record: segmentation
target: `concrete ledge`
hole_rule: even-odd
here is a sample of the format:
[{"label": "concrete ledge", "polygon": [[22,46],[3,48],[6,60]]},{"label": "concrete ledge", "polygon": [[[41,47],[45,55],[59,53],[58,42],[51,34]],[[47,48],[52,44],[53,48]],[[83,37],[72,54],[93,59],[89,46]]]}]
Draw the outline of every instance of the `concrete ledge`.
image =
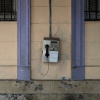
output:
[{"label": "concrete ledge", "polygon": [[24,94],[22,93],[27,94],[61,94],[76,93],[100,93],[100,81],[0,81],[0,93],[7,93],[20,94]]}]

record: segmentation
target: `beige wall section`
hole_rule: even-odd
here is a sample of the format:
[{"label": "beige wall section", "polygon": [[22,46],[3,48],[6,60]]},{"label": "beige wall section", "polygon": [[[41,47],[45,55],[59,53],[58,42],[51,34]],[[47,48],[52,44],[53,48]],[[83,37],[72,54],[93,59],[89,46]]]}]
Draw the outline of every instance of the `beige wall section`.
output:
[{"label": "beige wall section", "polygon": [[0,79],[16,79],[17,67],[17,23],[15,22],[0,22]]},{"label": "beige wall section", "polygon": [[45,74],[47,72],[48,68],[48,64],[44,63],[41,62],[42,50],[42,42],[44,37],[48,37],[49,35],[49,0],[31,0],[31,78],[34,79],[47,79],[51,80],[53,79],[55,80],[62,79],[62,77],[66,77],[66,79],[72,78],[71,77],[71,0],[52,0],[52,27],[53,37],[57,37],[60,38],[60,59],[58,63],[49,63],[49,71],[47,75],[46,76],[42,76],[41,74]]},{"label": "beige wall section", "polygon": [[100,69],[100,22],[99,21],[97,22],[85,22],[85,58],[86,72],[86,79],[100,79],[100,71],[99,73]]}]

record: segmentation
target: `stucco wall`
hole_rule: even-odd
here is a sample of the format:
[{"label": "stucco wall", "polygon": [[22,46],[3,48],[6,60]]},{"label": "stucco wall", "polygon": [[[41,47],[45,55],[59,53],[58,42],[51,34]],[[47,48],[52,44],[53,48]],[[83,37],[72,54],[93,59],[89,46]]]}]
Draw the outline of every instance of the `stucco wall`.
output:
[{"label": "stucco wall", "polygon": [[[41,62],[42,50],[42,46],[43,38],[49,36],[49,0],[31,0],[31,78],[34,79],[61,79],[64,77],[67,79],[71,78],[71,1],[69,0],[53,0],[52,3],[52,29],[53,37],[57,37],[60,38],[60,50],[59,57],[60,55],[59,62],[54,64],[51,64],[49,62],[49,71],[47,75],[45,76],[40,75],[46,73],[48,69],[48,65],[47,63],[43,63]],[[0,22],[0,79],[16,79],[17,69],[17,23],[15,22]]]},{"label": "stucco wall", "polygon": [[0,22],[0,79],[16,79],[16,70],[17,66],[16,68],[17,62],[17,23],[15,22]]},{"label": "stucco wall", "polygon": [[53,79],[57,80],[58,79],[62,79],[62,77],[65,77],[67,79],[71,78],[71,0],[52,0],[52,33],[53,37],[57,37],[60,38],[60,58],[58,63],[49,63],[49,70],[48,74],[44,76],[40,74],[44,74],[47,72],[48,68],[48,64],[46,63],[42,63],[41,59],[42,53],[42,46],[43,38],[49,36],[49,0],[31,0],[31,78],[34,79]]},{"label": "stucco wall", "polygon": [[[31,78],[34,79],[40,79],[45,80],[43,79],[53,80],[51,79],[57,80],[61,79],[60,80],[64,77],[67,79],[71,78],[71,0],[52,0],[52,29],[53,37],[57,37],[60,38],[60,50],[59,57],[60,55],[59,62],[57,63],[49,63],[49,70],[47,75],[46,76],[40,75],[46,73],[48,69],[48,64],[46,63],[42,63],[42,48],[43,38],[49,36],[49,0],[31,0]],[[0,79],[16,79],[17,69],[17,23],[15,22],[0,22]],[[100,79],[100,72],[99,74],[100,66],[100,55],[99,51],[100,47],[100,33],[99,35],[100,30],[99,25],[100,27],[100,22],[85,22],[85,78],[88,79]]]},{"label": "stucco wall", "polygon": [[85,70],[86,68],[85,73],[85,78],[88,79],[100,79],[100,23],[99,21],[93,22],[93,21],[91,22],[85,22],[85,66],[86,66]]},{"label": "stucco wall", "polygon": [[[50,68],[49,73],[45,76],[41,76],[39,72],[39,69],[43,75],[47,70],[47,64],[45,64],[41,63],[42,43],[43,38],[44,36],[48,36],[49,32],[49,17],[48,0],[31,0],[31,75],[32,79],[41,79],[44,81],[32,81],[34,80],[28,81],[0,81],[0,100],[48,100],[99,100],[100,98],[100,81],[67,81],[63,80],[57,81],[47,81],[43,79],[51,79],[53,80],[62,79],[62,77],[71,78],[71,0],[52,0],[53,2],[53,8],[52,6],[53,14],[53,28],[52,28],[54,38],[55,37],[59,37],[60,39],[60,62],[56,64],[50,64]],[[16,22],[9,23],[1,22],[0,23],[0,56],[0,79],[16,79],[16,75],[17,71],[16,69],[17,61],[17,29]],[[86,72],[85,70],[86,79],[98,79],[100,78],[99,67],[100,62],[99,61],[99,46],[99,36],[100,38],[99,34],[100,28],[99,30],[100,23],[94,23],[88,22],[90,23],[85,23],[85,58]]]}]

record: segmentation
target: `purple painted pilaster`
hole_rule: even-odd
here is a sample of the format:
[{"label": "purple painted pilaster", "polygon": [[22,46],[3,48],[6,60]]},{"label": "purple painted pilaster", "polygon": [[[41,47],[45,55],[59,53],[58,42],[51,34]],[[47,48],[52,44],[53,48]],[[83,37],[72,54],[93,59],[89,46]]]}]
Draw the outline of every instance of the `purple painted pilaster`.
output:
[{"label": "purple painted pilaster", "polygon": [[85,72],[84,57],[84,0],[72,0],[72,80],[84,80],[85,78]]},{"label": "purple painted pilaster", "polygon": [[18,29],[17,31],[18,37],[17,42],[18,40],[17,44],[18,43],[17,47],[18,49],[18,55],[17,60],[18,58],[17,67],[18,65],[17,70],[17,79],[20,80],[30,80],[30,0],[17,0],[17,26],[18,24],[17,29]]}]

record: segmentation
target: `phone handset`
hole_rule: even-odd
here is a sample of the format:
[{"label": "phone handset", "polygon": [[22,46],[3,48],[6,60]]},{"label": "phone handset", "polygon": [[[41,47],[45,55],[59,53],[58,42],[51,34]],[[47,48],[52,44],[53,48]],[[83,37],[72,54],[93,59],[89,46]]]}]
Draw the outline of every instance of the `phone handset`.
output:
[{"label": "phone handset", "polygon": [[46,51],[45,57],[46,55],[47,59],[49,55],[49,45],[47,44],[45,45]]}]

